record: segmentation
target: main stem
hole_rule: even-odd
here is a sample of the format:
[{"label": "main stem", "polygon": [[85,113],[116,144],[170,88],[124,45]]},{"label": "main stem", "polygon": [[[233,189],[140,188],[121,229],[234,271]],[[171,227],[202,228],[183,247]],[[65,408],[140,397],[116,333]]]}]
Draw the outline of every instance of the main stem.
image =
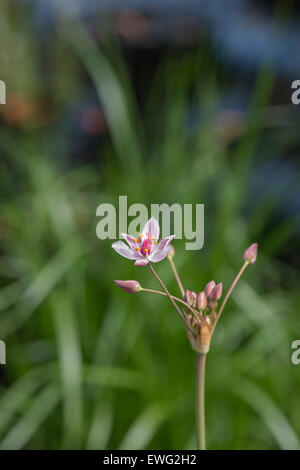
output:
[{"label": "main stem", "polygon": [[205,420],[205,372],[206,358],[206,354],[196,353],[196,430],[197,446],[198,450],[206,450],[206,443]]}]

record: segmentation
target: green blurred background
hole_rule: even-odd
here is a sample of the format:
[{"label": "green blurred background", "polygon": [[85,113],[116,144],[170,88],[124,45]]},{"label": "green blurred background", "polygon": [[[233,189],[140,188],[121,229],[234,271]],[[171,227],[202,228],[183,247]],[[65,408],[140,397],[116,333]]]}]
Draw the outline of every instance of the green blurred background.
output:
[{"label": "green blurred background", "polygon": [[[223,59],[206,30],[192,29],[185,17],[180,32],[171,30],[167,39],[151,37],[154,19],[135,9],[103,11],[96,8],[85,15],[72,8],[50,9],[50,2],[1,1],[0,77],[7,84],[7,103],[0,106],[0,339],[6,342],[8,364],[0,366],[0,449],[148,449],[195,449],[194,414],[194,382],[195,360],[182,323],[165,298],[128,295],[114,286],[113,279],[137,279],[146,287],[157,287],[147,268],[138,268],[112,251],[110,240],[101,241],[96,238],[96,207],[102,203],[118,204],[119,195],[128,195],[128,203],[181,203],[205,203],[205,245],[201,251],[185,251],[184,240],[175,241],[176,263],[185,286],[199,292],[212,277],[228,288],[241,264],[244,249],[253,242],[260,242],[257,264],[249,267],[234,293],[217,328],[207,362],[206,402],[207,416],[207,444],[209,449],[300,449],[300,367],[291,363],[291,343],[300,335],[299,297],[299,112],[290,103],[291,76],[264,58],[253,65]],[[278,21],[286,30],[297,11],[283,9],[284,2],[268,2],[270,21]],[[159,273],[175,296],[179,292],[167,261],[156,266]]]}]

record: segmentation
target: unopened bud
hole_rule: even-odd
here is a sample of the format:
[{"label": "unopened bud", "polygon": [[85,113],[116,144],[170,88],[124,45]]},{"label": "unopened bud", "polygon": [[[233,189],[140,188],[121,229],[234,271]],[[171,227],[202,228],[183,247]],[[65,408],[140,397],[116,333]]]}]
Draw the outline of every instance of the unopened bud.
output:
[{"label": "unopened bud", "polygon": [[187,302],[191,307],[195,307],[196,305],[197,294],[195,292],[188,290],[186,290],[184,298],[185,302]]},{"label": "unopened bud", "polygon": [[254,264],[256,260],[257,255],[258,243],[254,243],[248,247],[243,256],[244,261],[248,261],[252,264]]},{"label": "unopened bud", "polygon": [[213,281],[211,281],[206,285],[205,290],[206,295],[208,298],[215,287],[216,285],[215,281],[211,280]]},{"label": "unopened bud", "polygon": [[222,283],[218,283],[211,293],[211,298],[216,301],[220,299],[222,295]]},{"label": "unopened bud", "polygon": [[141,286],[139,282],[135,280],[128,280],[124,281],[118,280],[114,280],[115,284],[119,287],[125,291],[129,293],[134,294],[140,291],[141,290]]},{"label": "unopened bud", "polygon": [[205,310],[207,307],[207,297],[205,292],[203,291],[198,294],[196,304],[197,304],[197,308],[201,311],[201,310]]}]

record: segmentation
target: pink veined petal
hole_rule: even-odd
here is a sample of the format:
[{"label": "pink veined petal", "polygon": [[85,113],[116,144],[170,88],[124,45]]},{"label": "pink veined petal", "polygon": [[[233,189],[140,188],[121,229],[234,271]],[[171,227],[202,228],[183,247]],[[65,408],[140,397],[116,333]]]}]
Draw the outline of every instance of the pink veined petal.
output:
[{"label": "pink veined petal", "polygon": [[149,263],[149,259],[145,258],[140,258],[142,259],[138,259],[135,263],[136,266],[144,266],[148,264]]},{"label": "pink veined petal", "polygon": [[127,234],[123,233],[121,233],[120,236],[126,240],[130,248],[132,248],[134,246],[134,242],[135,238]]},{"label": "pink veined petal", "polygon": [[158,221],[153,217],[150,217],[152,218],[148,220],[143,229],[142,233],[148,233],[150,236],[150,238],[154,237],[155,240],[158,240],[160,231],[160,229]]},{"label": "pink veined petal", "polygon": [[162,250],[172,241],[175,236],[176,235],[171,235],[173,236],[170,236],[160,240],[153,251],[153,253],[155,253]]},{"label": "pink veined petal", "polygon": [[162,261],[165,258],[167,257],[170,248],[167,246],[163,249],[155,252],[149,256],[149,261],[157,263],[156,262]]},{"label": "pink veined petal", "polygon": [[141,256],[137,253],[133,253],[135,252],[129,248],[125,243],[121,241],[118,241],[112,244],[112,248],[119,254],[124,257],[131,260],[135,260],[139,258]]}]

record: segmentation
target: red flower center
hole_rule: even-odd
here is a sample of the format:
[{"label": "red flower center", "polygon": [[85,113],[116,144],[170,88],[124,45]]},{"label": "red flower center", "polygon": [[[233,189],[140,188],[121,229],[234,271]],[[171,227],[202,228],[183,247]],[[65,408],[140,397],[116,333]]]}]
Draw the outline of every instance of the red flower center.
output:
[{"label": "red flower center", "polygon": [[150,254],[152,245],[152,242],[150,238],[149,234],[147,234],[147,238],[142,242],[141,247],[141,254],[145,257]]}]

